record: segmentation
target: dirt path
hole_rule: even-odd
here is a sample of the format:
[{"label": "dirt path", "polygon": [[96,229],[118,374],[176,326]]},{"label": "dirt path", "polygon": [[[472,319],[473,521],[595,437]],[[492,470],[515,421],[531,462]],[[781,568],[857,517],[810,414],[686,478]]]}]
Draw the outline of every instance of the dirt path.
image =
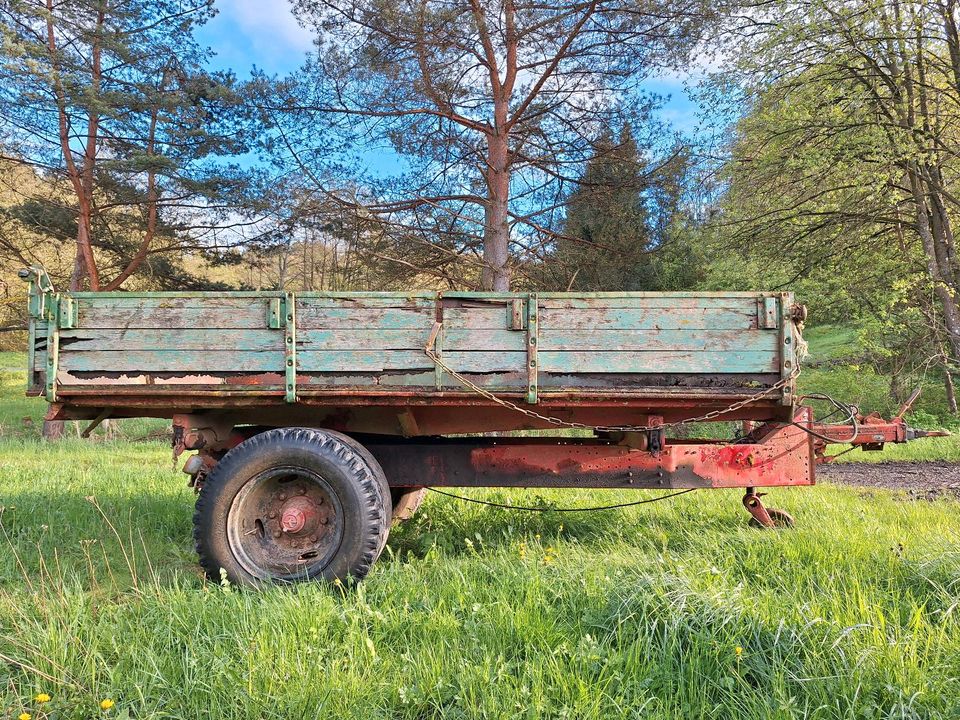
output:
[{"label": "dirt path", "polygon": [[817,469],[818,478],[829,481],[855,486],[904,491],[909,495],[918,499],[934,499],[942,497],[960,499],[960,464],[944,462],[887,462],[885,463],[845,463],[823,466]]}]

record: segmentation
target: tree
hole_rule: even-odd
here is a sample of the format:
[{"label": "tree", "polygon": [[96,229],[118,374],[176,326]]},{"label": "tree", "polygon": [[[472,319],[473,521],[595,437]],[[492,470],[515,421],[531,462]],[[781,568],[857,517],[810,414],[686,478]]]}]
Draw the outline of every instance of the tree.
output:
[{"label": "tree", "polygon": [[651,165],[645,162],[629,124],[623,127],[617,140],[609,130],[605,130],[597,142],[597,149],[566,203],[566,214],[554,253],[544,258],[543,269],[549,278],[545,283],[554,289],[601,290],[652,290],[661,288],[656,255],[669,242],[671,229],[678,215],[687,163],[684,151],[680,147],[664,161]]},{"label": "tree", "polygon": [[193,39],[193,30],[214,12],[206,1],[182,3],[176,0],[43,0],[39,2],[11,1],[0,9],[4,18],[0,67],[0,141],[8,158],[38,168],[51,180],[63,183],[69,194],[50,204],[27,197],[23,215],[41,228],[55,221],[59,229],[72,224],[76,248],[70,288],[117,289],[153,255],[180,248],[184,241],[196,242],[197,232],[219,225],[213,214],[232,205],[230,197],[243,186],[238,169],[215,161],[245,150],[245,135],[231,75],[205,71],[206,52]]},{"label": "tree", "polygon": [[[449,241],[442,255],[459,255],[458,260],[479,269],[478,284],[487,289],[508,290],[511,276],[511,253],[522,258],[552,242],[569,184],[575,183],[584,162],[595,152],[594,141],[605,127],[621,125],[639,99],[638,87],[651,71],[679,62],[704,23],[709,4],[693,0],[581,0],[571,3],[405,0],[303,0],[293,8],[301,22],[317,31],[317,49],[297,76],[279,85],[261,77],[262,107],[275,128],[273,150],[308,176],[321,194],[380,220],[388,235],[400,229],[410,242],[431,245],[443,238]],[[357,160],[380,162],[379,171],[362,176],[355,171]],[[421,273],[434,271],[433,264],[416,269]],[[386,164],[401,166],[398,172],[387,172]]]},{"label": "tree", "polygon": [[728,51],[732,66],[714,79],[714,95],[750,110],[736,125],[724,171],[727,184],[718,228],[728,249],[767,246],[766,254],[793,268],[784,281],[816,273],[840,275],[861,307],[872,302],[875,310],[900,301],[891,295],[891,284],[920,272],[936,300],[951,362],[960,361],[960,271],[955,253],[953,229],[960,206],[960,130],[960,43],[957,32],[957,3],[952,0],[914,2],[863,0],[840,4],[821,0],[753,5],[735,22]]}]

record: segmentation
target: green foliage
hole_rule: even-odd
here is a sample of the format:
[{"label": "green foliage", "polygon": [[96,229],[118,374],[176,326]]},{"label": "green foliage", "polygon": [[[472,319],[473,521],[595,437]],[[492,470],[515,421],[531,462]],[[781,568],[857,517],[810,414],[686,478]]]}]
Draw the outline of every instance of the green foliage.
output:
[{"label": "green foliage", "polygon": [[565,217],[553,249],[535,266],[528,268],[539,288],[556,290],[593,291],[680,289],[692,287],[697,281],[699,268],[689,230],[683,226],[682,196],[690,164],[685,153],[677,149],[667,161],[652,164],[645,161],[654,152],[652,147],[640,148],[630,125],[626,123],[616,139],[608,130],[597,140],[595,150],[565,204]]},{"label": "green foliage", "polygon": [[[6,7],[0,56],[0,136],[7,165],[17,163],[38,171],[35,183],[8,182],[2,200],[3,214],[42,237],[70,260],[89,236],[94,256],[92,263],[47,268],[57,287],[79,286],[82,275],[103,267],[105,285],[146,262],[149,281],[160,277],[195,285],[200,282],[179,264],[181,250],[196,243],[195,232],[215,225],[250,201],[243,194],[248,176],[229,160],[248,151],[249,119],[231,74],[206,70],[207,50],[197,44],[193,31],[214,13],[210,3],[133,0],[111,4],[88,0],[66,0],[47,7],[18,1]],[[0,243],[0,259],[21,263],[31,254],[21,242]]]}]

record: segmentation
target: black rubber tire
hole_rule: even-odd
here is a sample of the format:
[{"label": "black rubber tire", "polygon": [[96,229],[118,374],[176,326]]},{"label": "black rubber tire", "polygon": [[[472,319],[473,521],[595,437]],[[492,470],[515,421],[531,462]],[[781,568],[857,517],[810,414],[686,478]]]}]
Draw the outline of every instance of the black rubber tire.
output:
[{"label": "black rubber tire", "polygon": [[426,488],[421,488],[397,487],[390,490],[393,511],[392,516],[392,524],[395,525],[409,520],[417,511],[422,503],[426,493]]},{"label": "black rubber tire", "polygon": [[[365,460],[381,487],[381,493],[383,498],[392,500],[390,488],[385,474],[382,467],[370,451],[358,441],[350,436],[331,430],[322,430],[327,434],[331,435],[352,446],[357,453]],[[378,558],[386,544],[388,539],[391,522],[388,522],[386,530],[383,534],[382,540],[377,552]]]},{"label": "black rubber tire", "polygon": [[227,520],[233,501],[244,486],[261,473],[280,466],[300,468],[319,474],[334,492],[342,510],[342,537],[338,546],[324,566],[299,576],[296,580],[359,580],[366,576],[382,550],[388,533],[391,514],[389,493],[379,465],[372,467],[355,441],[336,432],[306,428],[281,428],[267,431],[251,437],[229,451],[217,464],[206,479],[196,504],[194,516],[194,538],[200,563],[209,578],[220,581],[222,571],[230,581],[237,584],[255,586],[283,579],[268,575],[258,577],[244,568],[235,555],[228,539]]},{"label": "black rubber tire", "polygon": [[[795,524],[795,520],[791,514],[784,510],[777,508],[767,508],[767,512],[774,524],[774,529],[788,529],[793,528]],[[749,523],[753,527],[760,529],[768,529],[755,518],[751,517]]]}]

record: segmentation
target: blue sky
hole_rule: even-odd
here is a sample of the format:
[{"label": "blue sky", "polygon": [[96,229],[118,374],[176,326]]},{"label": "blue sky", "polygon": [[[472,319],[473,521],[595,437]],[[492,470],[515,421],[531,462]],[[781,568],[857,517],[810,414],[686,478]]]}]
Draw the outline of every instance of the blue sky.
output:
[{"label": "blue sky", "polygon": [[[299,26],[291,13],[287,0],[216,0],[217,16],[199,30],[198,39],[216,52],[215,67],[229,68],[242,78],[247,76],[252,68],[256,67],[270,74],[283,75],[296,69],[312,46],[312,34]],[[647,90],[669,97],[661,113],[662,119],[680,131],[690,134],[697,125],[696,106],[686,94],[682,77],[667,75],[653,79],[646,84]]]}]

